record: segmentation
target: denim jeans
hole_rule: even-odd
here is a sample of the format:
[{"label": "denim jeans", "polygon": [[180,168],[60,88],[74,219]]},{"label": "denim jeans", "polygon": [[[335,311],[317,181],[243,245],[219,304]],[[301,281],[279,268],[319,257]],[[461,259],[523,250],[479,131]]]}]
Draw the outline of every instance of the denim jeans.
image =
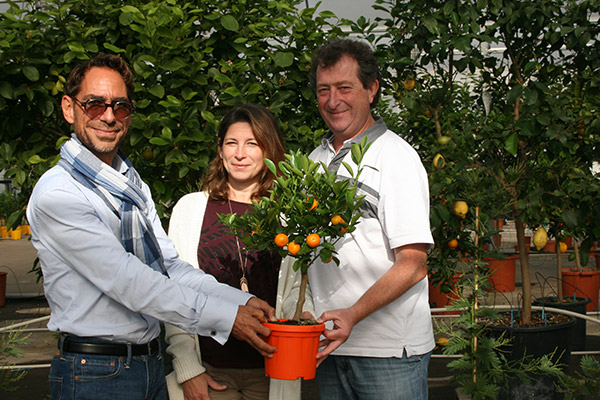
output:
[{"label": "denim jeans", "polygon": [[[122,399],[127,400],[167,400],[167,393],[163,361],[160,350],[155,356],[112,356],[71,353],[62,351],[62,337],[59,343],[59,354],[53,357],[49,376],[51,396],[52,400],[97,400],[101,399],[112,400]],[[87,342],[95,342],[88,339]]]},{"label": "denim jeans", "polygon": [[428,368],[431,352],[406,358],[406,351],[402,358],[382,358],[343,356],[329,356],[317,369],[317,381],[321,398],[329,400],[426,400],[428,396],[428,388],[427,384]]}]

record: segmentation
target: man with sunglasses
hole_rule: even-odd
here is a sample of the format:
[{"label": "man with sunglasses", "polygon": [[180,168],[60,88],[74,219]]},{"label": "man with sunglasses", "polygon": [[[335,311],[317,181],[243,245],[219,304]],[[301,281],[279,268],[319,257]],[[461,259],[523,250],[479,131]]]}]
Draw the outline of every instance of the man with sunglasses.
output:
[{"label": "man with sunglasses", "polygon": [[58,351],[52,362],[49,379],[52,399],[166,399],[165,377],[158,338],[160,331],[159,321],[169,322],[188,332],[212,337],[223,344],[230,334],[247,341],[264,355],[271,355],[276,350],[261,339],[271,332],[260,323],[274,316],[274,310],[263,301],[223,284],[179,259],[173,245],[163,230],[148,188],[119,148],[126,136],[135,107],[132,101],[134,89],[131,71],[122,59],[113,55],[99,54],[88,62],[74,68],[67,80],[62,105],[63,116],[73,127],[74,133],[61,149],[61,161],[40,178],[31,196],[27,212],[44,277],[45,295],[52,310],[48,328],[59,333]]}]

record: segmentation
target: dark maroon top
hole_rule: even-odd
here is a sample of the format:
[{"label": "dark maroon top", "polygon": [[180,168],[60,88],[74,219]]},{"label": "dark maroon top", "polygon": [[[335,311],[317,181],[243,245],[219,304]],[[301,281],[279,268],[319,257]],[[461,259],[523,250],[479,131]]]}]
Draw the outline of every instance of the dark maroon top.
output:
[{"label": "dark maroon top", "polygon": [[[198,256],[199,268],[212,275],[220,282],[239,288],[242,275],[241,263],[235,236],[228,233],[228,228],[219,222],[217,214],[227,214],[231,213],[227,202],[208,200],[202,226],[198,250]],[[276,253],[264,251],[245,252],[243,243],[239,241],[241,252],[242,262],[247,256],[246,269],[246,276],[250,293],[268,302],[271,306],[275,307],[277,286],[281,257]],[[231,336],[224,346],[209,337],[199,336],[202,360],[214,367],[225,368],[264,368],[264,358],[245,341],[241,341]],[[241,215],[250,208],[250,204],[231,201],[231,208],[234,213]]]}]

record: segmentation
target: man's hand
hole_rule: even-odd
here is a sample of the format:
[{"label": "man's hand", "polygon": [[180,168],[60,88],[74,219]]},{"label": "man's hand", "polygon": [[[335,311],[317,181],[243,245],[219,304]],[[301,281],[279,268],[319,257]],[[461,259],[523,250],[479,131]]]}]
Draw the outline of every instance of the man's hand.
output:
[{"label": "man's hand", "polygon": [[183,382],[182,385],[185,400],[210,400],[208,392],[209,387],[214,390],[219,391],[225,390],[227,386],[218,383],[212,379],[212,377],[205,372],[188,380]]},{"label": "man's hand", "polygon": [[324,349],[317,353],[317,367],[324,361],[327,356],[345,342],[348,338],[354,326],[358,321],[355,312],[349,308],[347,309],[341,309],[324,312],[319,318],[319,322],[333,321],[334,324],[333,329],[329,330],[326,329],[323,333],[326,339],[321,340],[319,346],[321,347],[325,346]]},{"label": "man's hand", "polygon": [[[250,306],[262,311],[266,319],[271,320],[276,320],[275,315],[275,309],[266,302],[256,297],[251,297],[246,304],[246,305]],[[260,321],[265,322],[266,321]]]},{"label": "man's hand", "polygon": [[[267,321],[266,316],[272,315],[274,318],[274,310],[263,301],[256,298],[251,298],[248,302],[246,306],[239,306],[233,328],[232,333],[238,339],[246,341],[262,355],[266,357],[272,357],[272,354],[277,351],[276,347],[268,345],[263,338],[270,335],[271,330],[261,324]],[[257,304],[260,308],[253,307],[251,304]],[[263,303],[267,306],[261,305],[260,303]]]}]

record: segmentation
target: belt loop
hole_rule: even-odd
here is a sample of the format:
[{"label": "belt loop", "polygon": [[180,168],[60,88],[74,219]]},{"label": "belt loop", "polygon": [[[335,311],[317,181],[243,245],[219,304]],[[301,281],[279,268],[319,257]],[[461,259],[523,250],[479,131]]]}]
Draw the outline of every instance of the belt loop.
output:
[{"label": "belt loop", "polygon": [[127,349],[127,357],[125,365],[126,368],[129,369],[132,361],[132,347],[131,343],[127,343],[126,345]]},{"label": "belt loop", "polygon": [[59,355],[62,357],[64,354],[63,348],[64,346],[64,342],[66,338],[66,335],[64,334],[60,334],[59,337],[58,347],[59,351]]}]

